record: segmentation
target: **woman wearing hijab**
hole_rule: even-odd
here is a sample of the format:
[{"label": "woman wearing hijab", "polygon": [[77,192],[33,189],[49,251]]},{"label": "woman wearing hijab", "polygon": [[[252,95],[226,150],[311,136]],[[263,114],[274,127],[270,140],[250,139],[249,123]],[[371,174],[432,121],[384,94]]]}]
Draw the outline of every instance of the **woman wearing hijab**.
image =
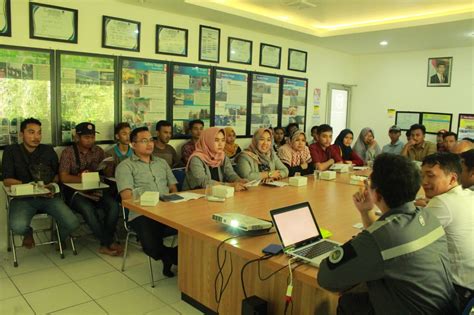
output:
[{"label": "woman wearing hijab", "polygon": [[372,129],[368,127],[362,129],[358,138],[353,148],[354,151],[361,157],[364,162],[364,164],[368,164],[369,161],[374,161],[375,157],[381,153],[381,150],[374,137],[374,133]]},{"label": "woman wearing hijab", "polygon": [[288,176],[288,170],[272,149],[272,130],[268,128],[259,128],[254,134],[250,146],[240,154],[237,160],[237,172],[241,177],[250,181],[259,179],[266,181],[277,180]]},{"label": "woman wearing hijab", "polygon": [[226,140],[225,138],[226,142],[224,149],[224,151],[227,157],[232,160],[233,159],[241,152],[241,149],[238,144],[235,143],[236,135],[235,130],[231,127],[227,127],[225,128]]},{"label": "woman wearing hijab", "polygon": [[362,166],[365,162],[351,149],[351,144],[353,140],[353,132],[349,129],[343,129],[337,137],[333,145],[330,146],[330,151],[335,160],[341,160],[347,164],[352,164],[358,166]]},{"label": "woman wearing hijab", "polygon": [[243,184],[247,181],[240,178],[235,172],[229,158],[225,155],[224,151],[226,135],[224,129],[216,127],[211,127],[203,131],[196,145],[196,149],[190,157],[188,161],[185,180],[183,184],[183,190],[191,189],[204,188],[212,181],[233,183],[236,191],[245,190]]},{"label": "woman wearing hijab", "polygon": [[289,139],[289,143],[286,144],[280,147],[278,151],[278,155],[283,164],[288,168],[289,172],[289,176],[294,176],[298,172],[302,175],[312,174],[314,171],[314,166],[311,162],[311,155],[309,149],[306,145],[306,137],[304,132],[300,130],[294,131]]}]

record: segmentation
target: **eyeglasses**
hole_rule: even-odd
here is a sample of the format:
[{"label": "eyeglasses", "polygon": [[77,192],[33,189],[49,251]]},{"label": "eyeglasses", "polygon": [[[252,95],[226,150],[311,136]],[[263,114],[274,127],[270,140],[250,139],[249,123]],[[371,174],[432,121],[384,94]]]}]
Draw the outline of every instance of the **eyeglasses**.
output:
[{"label": "eyeglasses", "polygon": [[139,140],[135,141],[135,143],[138,143],[142,144],[147,145],[150,143],[154,141],[154,139],[152,138],[146,139],[148,138],[146,138]]}]

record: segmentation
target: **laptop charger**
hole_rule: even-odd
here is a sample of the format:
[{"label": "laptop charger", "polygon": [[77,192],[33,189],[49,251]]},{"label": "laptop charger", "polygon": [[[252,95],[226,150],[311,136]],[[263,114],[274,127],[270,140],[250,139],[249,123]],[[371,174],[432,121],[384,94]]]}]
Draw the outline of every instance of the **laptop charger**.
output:
[{"label": "laptop charger", "polygon": [[251,296],[247,298],[242,300],[242,310],[241,314],[244,315],[267,315],[267,301],[264,300],[256,296]]}]

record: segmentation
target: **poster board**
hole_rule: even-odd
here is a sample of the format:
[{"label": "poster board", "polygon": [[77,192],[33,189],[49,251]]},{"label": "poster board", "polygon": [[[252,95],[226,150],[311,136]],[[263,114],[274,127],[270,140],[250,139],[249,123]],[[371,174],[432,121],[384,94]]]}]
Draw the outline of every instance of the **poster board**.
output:
[{"label": "poster board", "polygon": [[254,73],[252,75],[252,86],[251,109],[251,135],[259,128],[264,127],[274,127],[278,125],[278,115],[280,84],[280,76]]},{"label": "poster board", "polygon": [[307,80],[294,78],[283,77],[283,84],[282,107],[282,113],[281,126],[286,126],[290,123],[297,123],[304,128],[301,130],[306,130],[306,116],[307,94]]},{"label": "poster board", "polygon": [[457,132],[458,136],[458,139],[463,140],[461,139],[467,138],[474,139],[474,114],[465,114],[461,113],[460,115],[459,113],[458,124]]},{"label": "poster board", "polygon": [[419,124],[421,120],[421,113],[419,112],[398,111],[397,111],[396,114],[395,120],[395,124],[401,128],[401,130],[409,130],[411,125],[415,124]]},{"label": "poster board", "polygon": [[440,129],[451,130],[452,114],[446,113],[438,113],[422,112],[422,119],[421,123],[426,127],[426,133],[431,134],[436,134]]}]

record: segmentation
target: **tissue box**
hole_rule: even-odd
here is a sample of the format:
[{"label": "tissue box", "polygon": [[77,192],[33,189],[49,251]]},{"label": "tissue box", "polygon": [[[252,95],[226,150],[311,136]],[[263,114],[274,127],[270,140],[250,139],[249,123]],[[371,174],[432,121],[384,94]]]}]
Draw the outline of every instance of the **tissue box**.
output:
[{"label": "tissue box", "polygon": [[34,186],[31,184],[19,184],[17,185],[12,185],[11,187],[11,191],[13,195],[32,195],[34,192]]},{"label": "tissue box", "polygon": [[331,168],[330,169],[334,171],[342,173],[346,173],[350,171],[350,165],[348,164],[333,164]]},{"label": "tissue box", "polygon": [[212,187],[212,195],[219,198],[226,198],[233,197],[234,195],[234,187],[227,186],[223,185],[216,185]]},{"label": "tissue box", "polygon": [[140,205],[143,206],[155,206],[159,201],[159,192],[147,191],[140,196]]},{"label": "tissue box", "polygon": [[295,176],[290,178],[289,179],[289,185],[292,186],[303,186],[307,185],[307,178],[305,177],[299,176]]},{"label": "tissue box", "polygon": [[320,175],[320,179],[327,180],[332,180],[336,178],[336,172],[334,171],[323,171]]},{"label": "tissue box", "polygon": [[82,173],[81,178],[82,184],[82,188],[85,189],[95,189],[99,187],[100,185],[100,180],[99,173],[97,172],[84,172],[86,173]]}]

